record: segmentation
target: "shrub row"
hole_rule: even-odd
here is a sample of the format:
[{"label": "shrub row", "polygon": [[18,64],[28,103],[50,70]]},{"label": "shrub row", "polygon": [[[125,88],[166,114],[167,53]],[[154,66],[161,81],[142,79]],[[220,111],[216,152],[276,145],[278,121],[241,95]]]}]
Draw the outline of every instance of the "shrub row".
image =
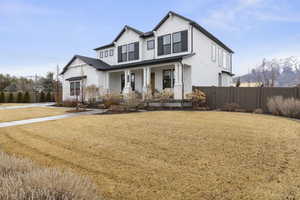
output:
[{"label": "shrub row", "polygon": [[[24,92],[26,93],[20,92],[16,93],[8,93],[8,95],[7,96],[4,92],[0,92],[0,103],[15,103],[13,102],[20,103],[30,103],[32,99],[31,98],[29,92]],[[54,98],[53,97],[51,93],[49,91],[46,95],[44,92],[40,92],[38,96],[39,96],[39,102],[52,102]]]},{"label": "shrub row", "polygon": [[269,98],[268,101],[267,106],[270,113],[274,115],[286,116],[287,117],[296,118],[300,119],[300,100],[293,98],[288,98],[284,99],[284,98],[280,96],[276,96],[276,97]]}]

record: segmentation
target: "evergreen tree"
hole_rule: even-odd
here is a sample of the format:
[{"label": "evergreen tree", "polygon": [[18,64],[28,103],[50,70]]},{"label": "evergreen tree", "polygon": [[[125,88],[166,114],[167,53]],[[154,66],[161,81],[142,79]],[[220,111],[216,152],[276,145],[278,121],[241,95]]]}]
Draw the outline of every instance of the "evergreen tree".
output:
[{"label": "evergreen tree", "polygon": [[9,101],[9,103],[13,103],[14,101],[14,97],[13,93],[9,93],[8,103]]},{"label": "evergreen tree", "polygon": [[50,92],[47,92],[46,99],[47,102],[52,102],[52,96]]},{"label": "evergreen tree", "polygon": [[25,92],[25,94],[23,100],[24,103],[29,103],[30,101],[30,97],[29,92]]},{"label": "evergreen tree", "polygon": [[18,92],[17,97],[17,103],[22,103],[23,101],[23,93],[22,92]]},{"label": "evergreen tree", "polygon": [[40,102],[45,102],[46,101],[45,97],[45,93],[42,91],[40,94]]},{"label": "evergreen tree", "polygon": [[0,94],[0,103],[5,103],[5,93],[2,91]]}]

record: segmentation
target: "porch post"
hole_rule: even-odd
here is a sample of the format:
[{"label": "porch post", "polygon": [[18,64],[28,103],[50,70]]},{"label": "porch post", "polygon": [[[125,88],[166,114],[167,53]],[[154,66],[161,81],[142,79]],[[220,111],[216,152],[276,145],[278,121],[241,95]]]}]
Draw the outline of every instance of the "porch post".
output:
[{"label": "porch post", "polygon": [[111,92],[110,91],[110,87],[109,85],[110,79],[109,81],[110,78],[109,77],[110,73],[107,71],[105,74],[105,88],[107,93]]},{"label": "porch post", "polygon": [[127,94],[132,91],[131,84],[131,71],[128,69],[124,71],[125,85],[123,90],[123,94]]},{"label": "porch post", "polygon": [[150,91],[147,90],[151,89],[151,68],[149,67],[144,67],[143,70],[143,98],[145,99],[146,94]]},{"label": "porch post", "polygon": [[179,99],[179,100],[183,99],[183,93],[182,89],[183,91],[182,76],[182,64],[180,63],[176,63],[175,66],[174,76],[175,76],[174,93],[174,99]]}]

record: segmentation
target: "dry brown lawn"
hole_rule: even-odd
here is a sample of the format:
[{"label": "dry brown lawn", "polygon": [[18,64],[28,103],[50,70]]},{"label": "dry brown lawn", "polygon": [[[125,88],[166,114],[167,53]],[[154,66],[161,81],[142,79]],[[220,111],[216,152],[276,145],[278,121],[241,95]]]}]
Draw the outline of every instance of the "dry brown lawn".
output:
[{"label": "dry brown lawn", "polygon": [[58,108],[38,107],[33,107],[31,108],[24,108],[14,109],[4,110],[0,110],[0,123],[3,122],[7,122],[21,120],[36,118],[43,117],[53,116],[57,115],[66,114],[66,111],[69,109],[62,108]]},{"label": "dry brown lawn", "polygon": [[7,152],[30,158],[41,165],[73,169],[77,173],[90,176],[97,184],[106,199],[136,199],[171,200],[178,199],[201,200],[226,199],[295,200],[300,198],[300,122],[278,117],[240,113],[210,112],[183,112],[171,111],[169,112],[152,112],[132,114],[83,116],[54,121],[0,129],[0,146]]},{"label": "dry brown lawn", "polygon": [[15,106],[23,106],[28,104],[22,103],[0,103],[0,107],[4,107]]}]

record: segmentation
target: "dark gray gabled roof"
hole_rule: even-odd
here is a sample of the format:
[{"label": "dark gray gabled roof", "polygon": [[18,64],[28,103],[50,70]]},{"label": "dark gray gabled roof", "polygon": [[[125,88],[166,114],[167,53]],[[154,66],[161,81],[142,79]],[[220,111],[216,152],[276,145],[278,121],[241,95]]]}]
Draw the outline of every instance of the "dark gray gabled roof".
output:
[{"label": "dark gray gabled roof", "polygon": [[125,25],[123,29],[121,31],[113,41],[112,43],[105,45],[99,47],[94,49],[95,50],[99,50],[104,49],[109,47],[113,47],[114,46],[114,42],[116,42],[122,35],[126,30],[127,29],[129,29],[133,31],[139,35],[142,36],[144,33],[130,26],[126,25]]},{"label": "dark gray gabled roof", "polygon": [[205,35],[212,40],[225,49],[231,53],[234,53],[234,51],[232,50],[223,43],[213,35],[196,22],[179,14],[172,11],[169,11],[167,15],[157,24],[153,30],[154,31],[155,31],[168,19],[170,15],[173,15],[178,17],[189,22],[190,24]]},{"label": "dark gray gabled roof", "polygon": [[88,65],[97,69],[98,70],[106,70],[106,69],[111,67],[110,65],[104,62],[99,59],[92,58],[78,55],[75,55],[68,63],[63,69],[64,70],[60,73],[63,74],[67,71],[67,70],[71,63],[77,58],[78,58],[84,62]]},{"label": "dark gray gabled roof", "polygon": [[95,50],[99,50],[104,49],[110,47],[114,47],[114,42],[111,43],[106,45],[103,45],[103,46],[93,49]]}]

